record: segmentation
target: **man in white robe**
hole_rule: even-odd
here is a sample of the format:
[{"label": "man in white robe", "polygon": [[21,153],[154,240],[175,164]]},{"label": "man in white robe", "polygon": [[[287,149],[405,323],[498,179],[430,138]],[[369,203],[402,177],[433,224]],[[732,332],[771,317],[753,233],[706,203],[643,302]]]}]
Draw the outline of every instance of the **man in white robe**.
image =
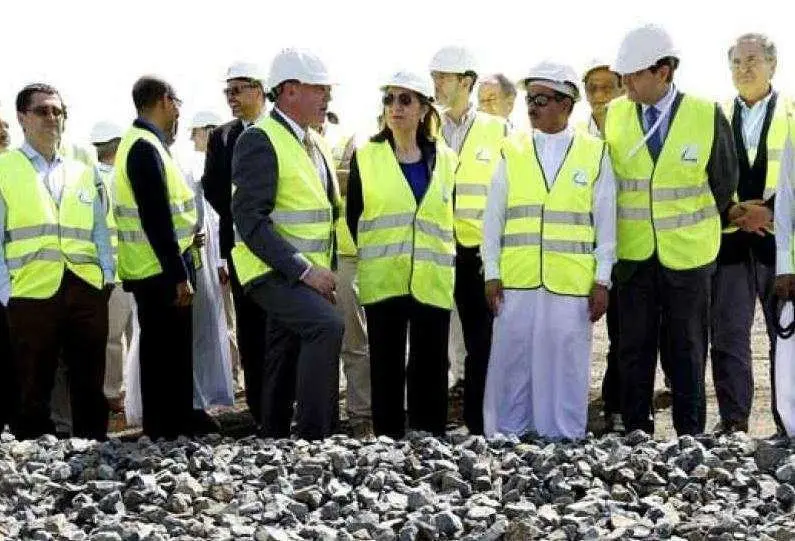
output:
[{"label": "man in white robe", "polygon": [[516,133],[507,138],[502,160],[494,175],[485,212],[483,249],[487,299],[495,317],[484,404],[485,435],[489,437],[497,433],[573,439],[585,436],[587,418],[592,326],[606,311],[611,270],[615,260],[616,196],[614,175],[602,141],[568,125],[569,116],[579,96],[576,74],[570,67],[545,61],[533,68],[520,85],[527,93],[528,114],[533,128],[532,133]]}]

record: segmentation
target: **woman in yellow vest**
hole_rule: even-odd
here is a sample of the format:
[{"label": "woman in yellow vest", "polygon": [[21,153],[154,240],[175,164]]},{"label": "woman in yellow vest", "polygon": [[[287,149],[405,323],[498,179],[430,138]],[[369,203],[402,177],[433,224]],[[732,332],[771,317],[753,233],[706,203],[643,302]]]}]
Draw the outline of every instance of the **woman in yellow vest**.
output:
[{"label": "woman in yellow vest", "polygon": [[[429,80],[415,73],[398,72],[383,86],[384,128],[353,154],[348,184],[347,221],[358,248],[359,261],[358,274],[360,296],[367,318],[370,353],[373,425],[376,434],[402,437],[405,428],[404,389],[408,390],[408,428],[441,434],[445,431],[447,406],[447,345],[454,284],[453,188],[456,159],[452,151],[436,139],[438,116],[432,105],[433,88]],[[406,365],[406,342],[409,329],[409,357]]]},{"label": "woman in yellow vest", "polygon": [[533,127],[532,133],[518,132],[507,137],[502,153],[504,157],[495,174],[486,204],[483,247],[486,297],[495,317],[484,402],[484,430],[487,437],[498,433],[522,435],[532,433],[551,438],[583,438],[587,420],[592,324],[606,312],[611,271],[615,258],[615,181],[603,141],[567,124],[578,94],[576,73],[568,66],[546,62],[535,66],[521,84],[527,91],[528,114]]}]

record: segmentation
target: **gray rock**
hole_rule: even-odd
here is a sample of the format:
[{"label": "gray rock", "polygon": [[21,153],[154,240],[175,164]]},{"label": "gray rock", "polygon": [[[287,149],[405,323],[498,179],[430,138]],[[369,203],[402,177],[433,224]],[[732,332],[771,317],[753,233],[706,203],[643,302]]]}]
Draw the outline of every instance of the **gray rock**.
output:
[{"label": "gray rock", "polygon": [[557,527],[560,523],[560,517],[559,515],[552,506],[547,504],[548,505],[542,505],[538,510],[538,516],[542,522],[553,527]]},{"label": "gray rock", "polygon": [[409,491],[407,503],[409,510],[414,511],[426,506],[432,506],[436,500],[433,492],[425,486],[421,486]]},{"label": "gray rock", "polygon": [[438,531],[442,534],[448,536],[454,536],[463,530],[463,524],[460,518],[451,511],[447,510],[436,514],[434,517],[434,522]]}]

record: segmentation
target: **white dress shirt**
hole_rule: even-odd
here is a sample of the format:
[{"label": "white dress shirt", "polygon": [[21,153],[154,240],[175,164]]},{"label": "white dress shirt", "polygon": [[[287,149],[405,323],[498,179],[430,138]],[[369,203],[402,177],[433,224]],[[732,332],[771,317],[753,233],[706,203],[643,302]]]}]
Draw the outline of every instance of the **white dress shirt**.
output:
[{"label": "white dress shirt", "polygon": [[[671,84],[667,92],[654,106],[657,110],[658,114],[662,116],[658,130],[660,141],[664,144],[670,123],[672,105],[677,93],[675,85]],[[648,123],[646,111],[653,105],[642,104],[642,117],[644,132],[645,134],[651,127]]]},{"label": "white dress shirt", "polygon": [[793,208],[793,191],[792,184],[795,180],[795,156],[791,138],[787,138],[782,156],[780,174],[777,186],[774,216],[774,225],[776,248],[776,275],[793,274],[792,237],[795,226]]},{"label": "white dress shirt", "polygon": [[477,112],[475,106],[471,104],[458,123],[457,123],[446,114],[442,114],[442,133],[446,143],[455,153],[460,154],[462,148],[467,135],[476,117]]},{"label": "white dress shirt", "polygon": [[740,104],[742,133],[743,141],[748,158],[749,164],[753,165],[755,160],[763,126],[766,115],[769,102],[773,94],[772,91],[760,101],[749,107],[739,96],[735,100]]},{"label": "white dress shirt", "polygon": [[[616,188],[614,175],[608,154],[606,152],[602,159],[600,174],[594,183],[593,202],[593,214],[596,244],[594,251],[596,262],[595,282],[609,286],[612,269],[616,259]],[[500,279],[500,264],[501,242],[505,224],[505,215],[508,199],[507,173],[504,159],[502,158],[493,176],[484,216],[484,239],[482,247],[485,280]],[[547,186],[551,189],[569,148],[575,132],[574,128],[568,127],[560,133],[549,134],[534,130],[533,136],[536,152],[546,180]]]}]

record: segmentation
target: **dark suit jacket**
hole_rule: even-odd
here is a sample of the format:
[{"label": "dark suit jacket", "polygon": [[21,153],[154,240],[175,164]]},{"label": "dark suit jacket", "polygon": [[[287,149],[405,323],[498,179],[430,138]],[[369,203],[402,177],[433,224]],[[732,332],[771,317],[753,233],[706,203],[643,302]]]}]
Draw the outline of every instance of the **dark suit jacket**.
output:
[{"label": "dark suit jacket", "polygon": [[231,179],[233,151],[238,138],[243,131],[243,123],[238,118],[214,129],[209,135],[204,174],[201,180],[205,198],[219,215],[219,234],[220,252],[222,258],[229,258],[234,244],[233,224],[231,208]]},{"label": "dark suit jacket", "polygon": [[[297,282],[303,273],[310,265],[292,244],[275,231],[270,215],[274,208],[279,177],[278,158],[271,142],[266,134],[260,129],[246,129],[240,137],[235,147],[232,166],[232,177],[236,190],[232,199],[232,212],[235,225],[243,241],[252,252],[293,284]],[[326,163],[327,183],[327,193],[333,209],[333,218],[336,222],[339,215],[339,209],[335,203],[335,185],[330,171],[334,164]],[[289,132],[295,134],[285,120],[277,112],[271,111],[271,117],[286,127]],[[253,281],[247,288],[257,285],[258,281]],[[331,235],[331,242],[334,242],[335,235]],[[332,255],[337,252],[333,248]]]}]

